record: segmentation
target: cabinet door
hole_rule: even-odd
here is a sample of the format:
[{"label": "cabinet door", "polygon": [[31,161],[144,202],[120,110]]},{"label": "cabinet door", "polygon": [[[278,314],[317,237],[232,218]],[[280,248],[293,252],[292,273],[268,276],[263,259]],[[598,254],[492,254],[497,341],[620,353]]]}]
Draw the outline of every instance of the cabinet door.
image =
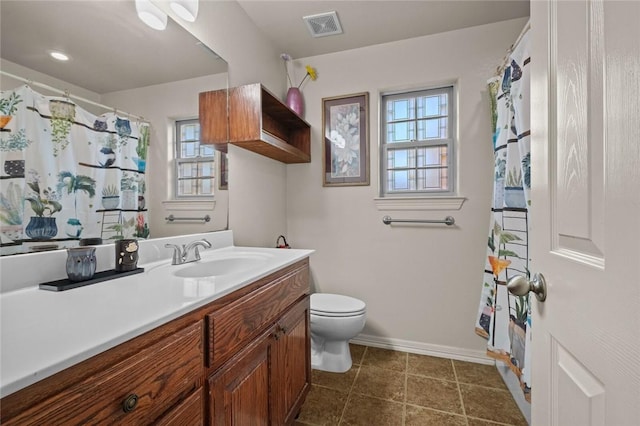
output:
[{"label": "cabinet door", "polygon": [[218,426],[226,425],[231,426],[260,426],[269,424],[269,362],[273,328],[269,330],[258,338],[246,349],[233,359],[217,373],[209,379],[209,391],[211,424]]},{"label": "cabinet door", "polygon": [[216,144],[216,149],[227,153],[228,130],[227,111],[227,90],[221,90],[199,93],[199,118],[201,135],[200,138],[202,144]]},{"label": "cabinet door", "polygon": [[302,405],[309,389],[311,377],[310,346],[309,297],[307,296],[290,310],[278,321],[272,344],[271,363],[271,387],[272,417],[274,425],[292,424]]}]

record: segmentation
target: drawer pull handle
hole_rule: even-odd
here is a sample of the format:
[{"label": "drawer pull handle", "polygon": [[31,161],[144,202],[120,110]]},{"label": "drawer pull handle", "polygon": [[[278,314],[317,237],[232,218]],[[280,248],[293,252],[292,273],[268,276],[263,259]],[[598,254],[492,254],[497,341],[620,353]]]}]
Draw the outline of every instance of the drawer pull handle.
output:
[{"label": "drawer pull handle", "polygon": [[126,413],[132,412],[136,407],[138,402],[139,397],[135,394],[132,394],[126,397],[122,404],[123,408],[123,411]]}]

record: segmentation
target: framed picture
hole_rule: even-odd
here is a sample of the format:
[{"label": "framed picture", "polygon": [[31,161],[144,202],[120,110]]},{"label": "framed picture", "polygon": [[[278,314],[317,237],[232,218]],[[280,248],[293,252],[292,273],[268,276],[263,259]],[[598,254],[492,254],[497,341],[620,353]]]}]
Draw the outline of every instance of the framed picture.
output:
[{"label": "framed picture", "polygon": [[218,190],[228,190],[228,160],[226,152],[220,152],[219,159],[219,171]]},{"label": "framed picture", "polygon": [[322,99],[323,105],[323,128],[324,134],[323,157],[323,186],[341,186],[370,185],[369,161],[368,92]]}]

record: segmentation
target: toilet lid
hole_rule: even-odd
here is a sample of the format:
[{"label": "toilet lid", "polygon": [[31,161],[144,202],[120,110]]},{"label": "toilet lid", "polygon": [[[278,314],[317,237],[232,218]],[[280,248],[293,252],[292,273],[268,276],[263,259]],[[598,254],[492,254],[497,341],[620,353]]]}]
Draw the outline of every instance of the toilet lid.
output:
[{"label": "toilet lid", "polygon": [[358,315],[364,313],[367,305],[362,301],[352,297],[341,295],[325,293],[312,293],[310,302],[311,308],[311,313],[323,316],[347,316]]}]

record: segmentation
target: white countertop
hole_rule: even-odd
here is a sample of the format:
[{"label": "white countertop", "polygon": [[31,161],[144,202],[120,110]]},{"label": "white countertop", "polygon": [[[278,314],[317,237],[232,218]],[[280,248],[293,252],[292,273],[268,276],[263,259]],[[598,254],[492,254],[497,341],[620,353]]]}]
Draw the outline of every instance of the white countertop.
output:
[{"label": "white countertop", "polygon": [[313,250],[255,248],[231,246],[214,250],[201,250],[202,259],[200,263],[230,257],[263,258],[250,268],[236,273],[203,278],[183,278],[173,275],[179,270],[198,263],[174,266],[166,259],[138,265],[145,268],[145,272],[61,292],[41,290],[36,285],[0,294],[0,318],[2,326],[0,362],[0,397],[3,397],[155,328],[310,255]]}]

